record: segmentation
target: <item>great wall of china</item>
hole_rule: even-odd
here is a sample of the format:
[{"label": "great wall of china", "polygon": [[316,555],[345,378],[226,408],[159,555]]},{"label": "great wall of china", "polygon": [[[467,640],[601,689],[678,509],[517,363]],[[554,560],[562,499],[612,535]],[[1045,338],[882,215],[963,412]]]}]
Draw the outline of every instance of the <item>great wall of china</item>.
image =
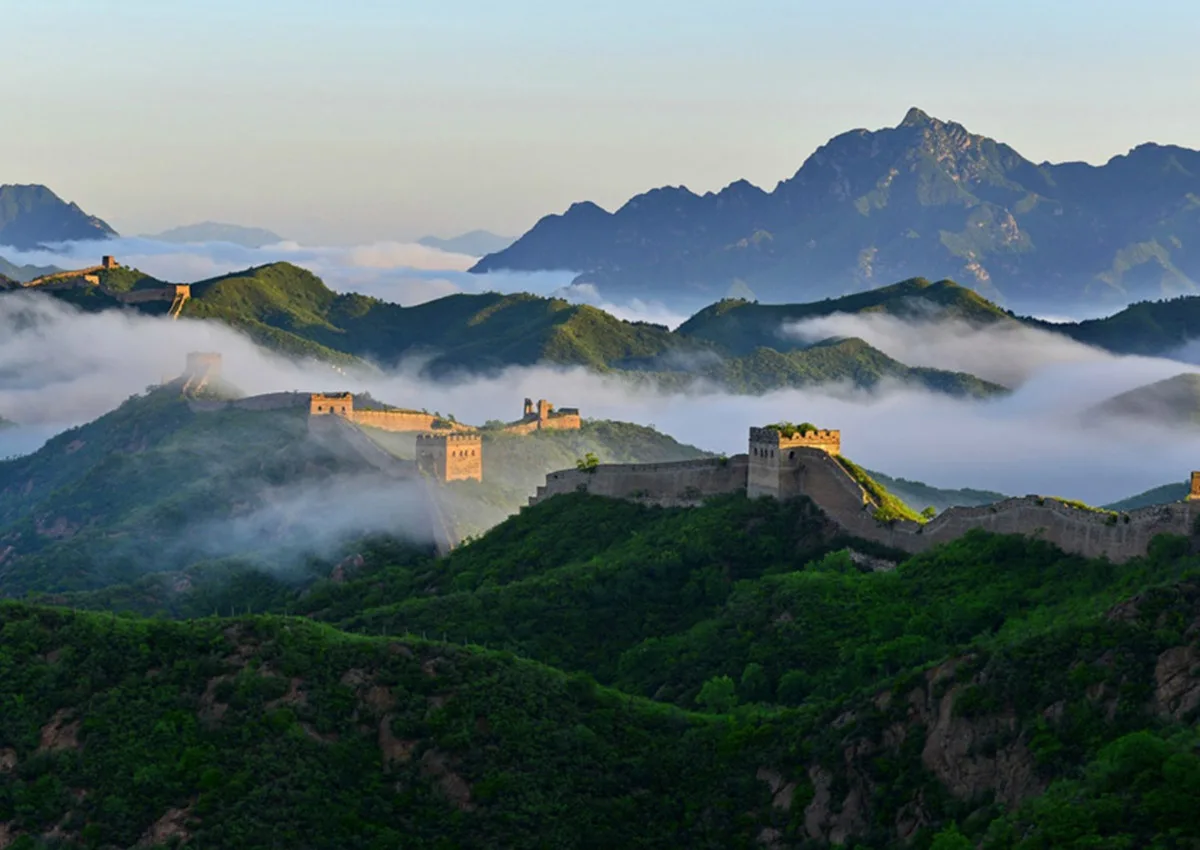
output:
[{"label": "great wall of china", "polygon": [[[325,393],[281,392],[236,399],[206,398],[201,393],[220,378],[223,357],[216,353],[195,352],[188,354],[184,373],[178,379],[192,409],[197,412],[209,412],[227,409],[262,411],[295,409],[307,411],[310,429],[319,428],[326,422],[349,425],[368,441],[363,428],[416,435],[416,468],[425,478],[442,481],[483,480],[483,443],[481,430],[435,413],[385,406],[364,397],[357,399],[352,392]],[[536,401],[526,398],[521,419],[490,430],[517,435],[527,435],[540,431],[580,430],[582,423],[579,409],[573,408],[556,409],[545,399]]]},{"label": "great wall of china", "polygon": [[[1121,562],[1146,553],[1154,537],[1165,533],[1192,537],[1200,512],[1200,472],[1193,472],[1188,500],[1118,513],[1082,507],[1055,498],[1035,496],[1010,498],[986,506],[950,508],[927,522],[876,518],[881,506],[840,460],[841,436],[837,430],[802,429],[790,435],[775,427],[750,428],[747,453],[728,457],[645,464],[605,464],[550,473],[528,502],[531,506],[559,494],[582,492],[664,506],[695,507],[711,496],[733,493],[784,499],[806,496],[844,533],[913,554],[960,537],[972,529],[1039,537],[1071,553]],[[282,392],[233,400],[195,397],[220,376],[220,354],[190,354],[180,383],[194,411],[304,409],[314,435],[340,434],[366,461],[402,478],[419,477],[428,483],[483,479],[483,443],[481,431],[432,413],[375,406],[362,407],[351,393]],[[579,410],[569,407],[556,412],[548,402],[525,400],[523,419],[494,430],[515,434],[581,428]],[[363,428],[416,433],[416,461],[401,461],[379,446]],[[440,551],[448,550],[455,542],[434,509]]]},{"label": "great wall of china", "polygon": [[125,290],[114,289],[104,284],[103,273],[122,268],[113,256],[103,256],[99,265],[81,269],[57,272],[36,278],[22,285],[27,288],[49,291],[94,287],[123,304],[134,304],[158,302],[169,302],[167,314],[173,320],[178,318],[184,305],[191,297],[191,287],[187,284],[168,284],[164,286]]},{"label": "great wall of china", "polygon": [[1122,562],[1146,553],[1153,538],[1162,533],[1191,536],[1200,513],[1200,473],[1192,473],[1191,495],[1187,501],[1147,507],[1120,514],[1077,506],[1054,498],[1025,496],[976,507],[951,507],[928,522],[875,519],[880,506],[838,459],[841,435],[836,431],[820,431],[788,437],[771,428],[750,428],[749,453],[729,457],[654,464],[601,464],[589,470],[573,469],[552,473],[529,501],[531,505],[560,494],[582,491],[594,494],[666,506],[697,506],[708,496],[739,492],[783,499],[806,495],[845,533],[914,554],[960,537],[973,528],[1001,534],[1021,534],[1043,539],[1070,553]]}]

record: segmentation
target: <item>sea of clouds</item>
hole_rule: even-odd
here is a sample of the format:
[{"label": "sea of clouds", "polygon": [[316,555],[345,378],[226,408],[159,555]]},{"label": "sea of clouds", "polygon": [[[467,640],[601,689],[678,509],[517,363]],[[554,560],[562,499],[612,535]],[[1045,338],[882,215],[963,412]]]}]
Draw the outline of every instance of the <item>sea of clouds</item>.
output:
[{"label": "sea of clouds", "polygon": [[858,335],[905,363],[972,372],[1015,388],[1009,396],[983,401],[964,400],[897,385],[885,385],[869,392],[842,386],[783,390],[755,397],[733,395],[710,387],[669,393],[576,369],[542,367],[513,368],[498,377],[426,381],[416,361],[373,374],[341,375],[327,364],[293,362],[261,349],[237,333],[216,323],[184,320],[172,323],[131,314],[83,314],[38,295],[0,297],[0,413],[22,426],[0,432],[0,456],[32,451],[53,433],[99,416],[130,396],[179,373],[189,351],[221,351],[226,378],[248,394],[336,389],[366,391],[388,403],[450,413],[467,422],[518,418],[524,396],[580,407],[586,417],[618,419],[650,425],[706,450],[731,454],[744,451],[748,426],[785,419],[841,429],[845,453],[870,469],[943,487],[972,487],[1014,494],[1039,493],[1106,503],[1165,483],[1184,480],[1200,456],[1200,434],[1147,422],[1098,419],[1088,409],[1113,395],[1193,368],[1173,358],[1118,357],[1047,332],[1018,328],[976,329],[954,323],[906,322],[888,317],[834,316],[780,329],[803,338]]}]

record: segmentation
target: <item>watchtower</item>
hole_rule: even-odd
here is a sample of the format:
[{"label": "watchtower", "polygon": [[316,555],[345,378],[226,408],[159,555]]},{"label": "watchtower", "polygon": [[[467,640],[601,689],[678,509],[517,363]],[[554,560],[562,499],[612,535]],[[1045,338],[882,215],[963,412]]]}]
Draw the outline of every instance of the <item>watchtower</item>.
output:
[{"label": "watchtower", "polygon": [[220,376],[222,364],[222,357],[220,353],[204,352],[192,352],[187,354],[185,371],[182,377],[184,381],[183,393],[193,393],[202,389],[212,381]]},{"label": "watchtower", "polygon": [[1190,477],[1190,489],[1187,497],[1187,501],[1193,501],[1200,500],[1200,471],[1192,471]]},{"label": "watchtower", "polygon": [[348,392],[333,394],[310,394],[310,415],[316,416],[323,415],[336,415],[351,419],[354,413],[353,402],[353,394]]},{"label": "watchtower", "polygon": [[777,426],[751,427],[749,438],[749,466],[747,484],[747,496],[771,495],[777,498],[793,495],[795,477],[805,454],[815,450],[834,456],[840,455],[840,431],[819,429],[794,430],[789,433],[787,428]]},{"label": "watchtower", "polygon": [[482,481],[482,439],[479,433],[458,433],[454,434],[418,434],[416,444],[416,460],[418,469],[422,474],[440,481],[471,480]]},{"label": "watchtower", "polygon": [[103,255],[101,261],[101,267],[104,269],[114,269],[119,267],[119,264],[114,256],[108,255]]}]

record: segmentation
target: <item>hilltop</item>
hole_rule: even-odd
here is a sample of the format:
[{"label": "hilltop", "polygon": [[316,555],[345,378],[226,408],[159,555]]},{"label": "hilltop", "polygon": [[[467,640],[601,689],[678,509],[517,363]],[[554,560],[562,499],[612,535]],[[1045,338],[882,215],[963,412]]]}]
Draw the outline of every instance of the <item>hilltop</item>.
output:
[{"label": "hilltop", "polygon": [[101,219],[86,213],[77,205],[63,200],[47,187],[40,185],[7,185],[0,185],[0,245],[11,246],[20,250],[33,250],[50,243],[70,241],[101,240],[117,236],[117,232]]},{"label": "hilltop", "polygon": [[[435,378],[459,373],[492,374],[511,366],[546,364],[563,367],[579,366],[676,389],[713,382],[733,392],[756,393],[784,387],[846,381],[850,386],[871,387],[886,379],[956,395],[979,397],[1004,392],[1004,388],[967,374],[926,368],[911,368],[858,339],[828,339],[806,347],[766,330],[755,348],[744,334],[728,334],[733,345],[726,345],[721,327],[739,318],[739,310],[722,310],[675,333],[663,325],[619,319],[595,307],[526,294],[456,294],[407,308],[358,294],[337,294],[310,272],[287,263],[275,263],[191,284],[180,314],[184,318],[218,320],[247,334],[258,344],[294,356],[313,357],[344,365],[369,362],[392,366],[405,359],[421,360],[424,373]],[[172,287],[132,268],[119,267],[95,272],[101,285],[57,289],[46,294],[87,310],[119,309],[125,292]],[[933,284],[918,280],[899,285],[869,301],[872,308],[903,313],[922,292],[977,312],[972,293],[948,282]],[[166,315],[170,298],[128,305],[150,315]]]},{"label": "hilltop", "polygon": [[1192,426],[1200,425],[1200,373],[1183,373],[1112,397],[1088,411],[1088,416],[1114,416],[1147,419],[1158,424]]},{"label": "hilltop", "polygon": [[512,244],[514,239],[510,237],[498,235],[485,230],[475,230],[460,235],[448,238],[441,238],[433,236],[426,236],[417,240],[419,244],[452,253],[464,254],[470,256],[479,257],[502,250]]},{"label": "hilltop", "polygon": [[896,127],[844,132],[813,152],[795,174],[768,192],[740,180],[717,192],[698,195],[683,187],[664,187],[636,196],[613,213],[587,201],[575,204],[560,215],[547,215],[510,247],[482,258],[471,271],[569,269],[610,296],[622,293],[671,300],[701,293],[711,301],[738,289],[769,301],[808,301],[872,288],[882,282],[920,275],[958,279],[1011,308],[1034,312],[1196,292],[1200,274],[1196,259],[1195,199],[1200,191],[1200,151],[1146,143],[1100,167],[1083,163],[1035,164],[1009,146],[913,108]]},{"label": "hilltop", "polygon": [[147,234],[145,238],[165,242],[186,244],[193,243],[225,242],[248,248],[258,248],[283,242],[284,238],[273,232],[264,228],[250,227],[218,222],[206,221],[199,223],[174,227],[156,234]]},{"label": "hilltop", "polygon": [[60,270],[54,266],[36,266],[29,264],[18,266],[0,256],[0,276],[19,283],[24,283],[47,274],[51,274]]}]

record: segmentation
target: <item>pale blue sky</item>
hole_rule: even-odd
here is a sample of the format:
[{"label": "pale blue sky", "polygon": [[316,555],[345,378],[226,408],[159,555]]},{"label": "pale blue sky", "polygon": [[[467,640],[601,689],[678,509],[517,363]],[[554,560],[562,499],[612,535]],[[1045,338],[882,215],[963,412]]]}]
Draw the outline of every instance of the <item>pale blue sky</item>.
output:
[{"label": "pale blue sky", "polygon": [[815,148],[842,130],[895,125],[911,105],[1008,142],[1031,159],[1103,161],[1146,140],[1200,147],[1200,76],[1195,57],[1200,7],[1194,0],[1012,0],[989,3],[937,0],[602,0],[387,0],[0,0],[4,48],[0,55],[0,182],[42,182],[129,234],[210,218],[268,227],[309,243],[350,243],[485,228],[516,235],[542,215],[587,198],[613,209],[638,191],[671,183],[712,191],[742,176],[767,188],[792,174]]}]

